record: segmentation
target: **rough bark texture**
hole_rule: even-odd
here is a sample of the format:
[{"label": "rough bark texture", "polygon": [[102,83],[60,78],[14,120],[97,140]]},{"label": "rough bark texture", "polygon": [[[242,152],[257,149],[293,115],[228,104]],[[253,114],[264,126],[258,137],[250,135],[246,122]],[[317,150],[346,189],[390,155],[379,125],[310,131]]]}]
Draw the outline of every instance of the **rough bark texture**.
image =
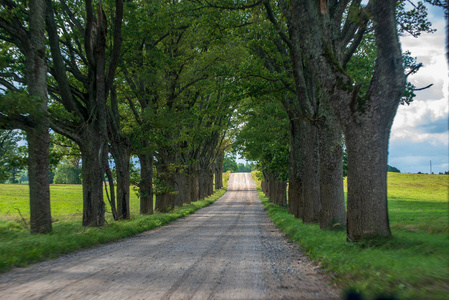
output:
[{"label": "rough bark texture", "polygon": [[297,218],[302,218],[303,214],[302,213],[301,205],[302,193],[302,187],[301,166],[302,158],[301,154],[299,150],[301,146],[300,131],[300,121],[298,120],[291,119],[290,123],[289,164],[289,178],[288,201],[289,213],[293,214]]},{"label": "rough bark texture", "polygon": [[43,121],[39,126],[27,129],[27,140],[29,149],[28,164],[28,169],[30,196],[30,227],[31,233],[44,233],[52,231],[49,182],[49,173],[48,169],[49,163],[49,137],[48,128]]},{"label": "rough bark texture", "polygon": [[28,167],[30,195],[30,229],[32,233],[44,233],[52,230],[50,202],[49,179],[49,122],[46,114],[48,113],[47,102],[47,74],[45,51],[45,16],[46,10],[45,1],[34,0],[30,2],[30,29],[29,33],[30,41],[30,48],[26,56],[27,65],[26,78],[29,93],[31,97],[36,97],[36,101],[40,101],[39,109],[36,116],[30,116],[34,126],[27,129],[27,138],[29,150]]},{"label": "rough bark texture", "polygon": [[210,164],[205,163],[204,165],[200,165],[198,180],[199,178],[199,189],[198,196],[199,194],[199,199],[203,199],[209,196],[213,193],[213,173],[212,168]]},{"label": "rough bark texture", "polygon": [[139,159],[141,167],[140,172],[141,178],[139,183],[140,205],[140,214],[153,214],[153,154],[139,154]]},{"label": "rough bark texture", "polygon": [[287,204],[287,195],[286,190],[287,186],[287,182],[278,180],[276,180],[275,183],[276,187],[275,204],[281,206],[286,206]]},{"label": "rough bark texture", "polygon": [[305,223],[318,223],[321,209],[320,196],[319,158],[318,143],[317,130],[316,126],[307,121],[303,121],[302,124],[301,137],[302,145],[301,149],[303,162],[302,163],[301,174],[303,185],[303,197],[302,204],[303,214],[302,218]]},{"label": "rough bark texture", "polygon": [[83,226],[103,226],[105,221],[105,205],[103,197],[103,187],[102,183],[105,170],[104,169],[107,150],[107,145],[105,141],[102,143],[99,135],[94,134],[87,138],[85,143],[80,144],[82,156],[82,171],[83,193],[83,218],[82,222]]},{"label": "rough bark texture", "polygon": [[156,197],[156,204],[155,209],[159,212],[166,212],[172,210],[174,207],[175,184],[175,180],[174,175],[175,175],[174,160],[172,153],[166,149],[160,149],[158,153],[157,170],[157,180],[158,178]]},{"label": "rough bark texture", "polygon": [[[2,1],[2,10],[3,16],[0,23],[2,33],[0,40],[12,43],[20,50],[25,58],[25,83],[27,87],[29,96],[36,107],[29,107],[30,111],[23,116],[21,110],[10,113],[0,114],[4,126],[10,129],[19,128],[26,131],[29,151],[28,164],[28,169],[30,193],[30,229],[32,233],[45,233],[52,230],[51,218],[49,184],[49,131],[47,85],[47,77],[45,27],[46,5],[45,1],[39,0],[30,0],[28,8],[26,2],[19,6],[13,1]],[[17,84],[2,80],[3,88],[18,92]],[[28,18],[18,17],[19,13]],[[23,8],[27,12],[21,11]],[[5,90],[1,90],[3,95]]]},{"label": "rough bark texture", "polygon": [[174,205],[177,206],[181,206],[185,203],[189,203],[191,202],[190,197],[191,196],[190,189],[190,179],[188,175],[189,174],[186,174],[185,170],[177,170],[179,171],[174,174],[174,187],[176,191],[176,192],[174,196]]},{"label": "rough bark texture", "polygon": [[130,219],[129,199],[130,197],[130,149],[124,146],[119,153],[114,156],[114,160],[116,164],[117,184],[117,209],[118,219]]},{"label": "rough bark texture", "polygon": [[320,228],[325,229],[331,229],[335,227],[340,228],[346,226],[346,213],[343,184],[343,162],[342,157],[343,153],[342,146],[342,132],[329,103],[325,102],[322,109],[328,112],[324,122],[321,122],[318,128],[319,138],[320,166],[320,194],[321,200],[320,223]]},{"label": "rough bark texture", "polygon": [[[322,94],[330,99],[333,108],[345,135],[348,154],[348,239],[354,241],[373,236],[390,236],[386,198],[386,168],[389,132],[405,83],[401,58],[401,51],[398,41],[395,14],[396,1],[392,0],[385,1],[379,0],[370,1],[369,8],[362,8],[359,1],[333,3],[328,7],[317,5],[316,1],[291,0],[289,6],[283,6],[283,10],[288,22],[288,31],[290,40],[280,34],[289,46],[291,55],[297,92],[300,100],[311,96],[309,80],[317,80]],[[368,19],[372,17],[378,53],[375,69],[367,94],[363,96],[359,95],[358,88],[345,73],[344,68],[362,39]],[[313,102],[301,102],[304,115],[313,117]],[[342,18],[349,5],[355,14],[360,14],[356,21],[351,18]]]},{"label": "rough bark texture", "polygon": [[197,201],[199,198],[199,177],[198,172],[194,170],[190,177],[190,185],[191,201]]},{"label": "rough bark texture", "polygon": [[333,103],[340,106],[337,113],[345,133],[348,156],[348,215],[347,222],[348,240],[355,241],[375,236],[390,236],[387,202],[387,164],[389,135],[393,121],[405,84],[405,78],[402,63],[401,49],[398,40],[395,13],[396,1],[378,1],[374,1],[372,10],[376,42],[378,53],[374,74],[371,80],[370,88],[366,96],[356,98],[352,95],[335,99]]}]

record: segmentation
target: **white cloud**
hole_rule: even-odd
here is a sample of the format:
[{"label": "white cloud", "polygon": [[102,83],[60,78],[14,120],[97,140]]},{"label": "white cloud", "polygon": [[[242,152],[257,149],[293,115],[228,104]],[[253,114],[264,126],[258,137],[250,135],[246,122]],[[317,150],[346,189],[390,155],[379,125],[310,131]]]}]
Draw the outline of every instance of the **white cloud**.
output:
[{"label": "white cloud", "polygon": [[[416,92],[417,96],[410,106],[404,105],[399,107],[392,129],[390,143],[389,164],[398,168],[404,172],[428,172],[430,159],[432,161],[434,173],[449,171],[448,154],[448,126],[449,106],[448,99],[449,93],[448,66],[445,55],[445,22],[440,12],[431,9],[429,16],[438,32],[431,34],[423,34],[418,39],[408,36],[401,37],[402,49],[411,51],[413,57],[417,57],[419,62],[423,62],[424,66],[418,73],[407,79],[419,88],[433,83],[432,87],[426,90]],[[440,13],[436,17],[435,12]]]}]

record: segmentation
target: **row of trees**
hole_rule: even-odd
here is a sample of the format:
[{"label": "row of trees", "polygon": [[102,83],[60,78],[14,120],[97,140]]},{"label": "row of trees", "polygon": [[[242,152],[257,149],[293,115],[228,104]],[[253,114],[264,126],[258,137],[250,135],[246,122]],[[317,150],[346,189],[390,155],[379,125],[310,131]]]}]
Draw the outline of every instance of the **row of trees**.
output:
[{"label": "row of trees", "polygon": [[[346,224],[348,241],[356,241],[370,237],[391,235],[388,218],[386,178],[389,134],[398,105],[412,101],[414,87],[406,82],[406,77],[418,71],[421,65],[401,50],[397,34],[405,31],[417,37],[421,31],[431,31],[424,3],[418,2],[407,11],[404,1],[385,1],[373,0],[364,5],[361,1],[274,1],[244,2],[242,8],[254,6],[253,15],[254,21],[264,32],[263,36],[255,32],[248,47],[262,67],[254,76],[265,81],[256,90],[254,94],[260,101],[261,93],[277,99],[277,103],[270,102],[270,113],[266,112],[267,104],[260,106],[254,101],[241,111],[248,119],[237,139],[245,156],[260,163],[265,180],[262,187],[274,203],[285,205],[285,181],[288,176],[288,211],[307,223],[319,223],[321,228],[333,228],[335,224]],[[346,211],[343,190],[343,147],[346,148],[348,187]],[[278,103],[282,104],[284,114],[276,113],[281,110]]]},{"label": "row of trees", "polygon": [[106,177],[110,183],[114,182],[108,159],[112,155],[116,171],[116,194],[112,184],[110,190],[110,204],[115,219],[129,219],[130,158],[132,154],[139,158],[140,174],[139,188],[142,214],[153,214],[153,194],[156,194],[156,209],[161,212],[212,194],[214,173],[216,179],[215,188],[221,188],[224,135],[236,103],[238,91],[232,71],[240,58],[233,53],[238,49],[216,22],[228,18],[228,13],[210,9],[199,13],[194,3],[149,1],[144,2],[102,1],[68,1],[34,0],[23,2],[1,0],[0,29],[2,60],[0,67],[0,83],[2,87],[0,111],[0,126],[5,129],[21,129],[25,131],[29,150],[28,165],[30,191],[31,231],[37,233],[51,231],[51,219],[48,176],[50,139],[49,128],[75,142],[81,153],[83,196],[83,226],[102,226],[105,221],[105,203],[103,197],[103,183]]},{"label": "row of trees", "polygon": [[[33,0],[18,3],[10,0],[1,0],[0,27],[1,52],[0,71],[1,98],[0,123],[4,129],[20,128],[27,133],[32,232],[46,232],[52,229],[48,188],[49,128],[73,141],[80,149],[82,160],[83,195],[83,225],[88,226],[103,226],[105,207],[102,188],[105,176],[113,183],[108,157],[112,155],[116,169],[117,198],[110,203],[115,219],[129,219],[130,155],[139,157],[141,214],[153,213],[153,193],[156,194],[156,210],[163,211],[212,193],[212,173],[216,175],[216,188],[220,187],[227,129],[231,126],[242,129],[239,143],[246,158],[260,162],[268,182],[266,186],[282,205],[286,202],[285,188],[287,177],[289,183],[288,198],[289,212],[309,223],[319,222],[322,228],[330,228],[336,223],[347,224],[348,239],[354,241],[374,235],[390,236],[386,196],[387,149],[390,129],[398,104],[413,96],[413,87],[405,84],[406,76],[417,71],[420,65],[410,58],[404,59],[398,40],[398,30],[418,35],[420,30],[429,30],[425,8],[420,2],[408,12],[401,1],[370,0],[366,5],[360,0],[339,1],[335,0],[242,0],[138,1],[106,0],[99,1]],[[343,195],[342,166],[343,135],[347,151],[348,181],[347,222]]]}]

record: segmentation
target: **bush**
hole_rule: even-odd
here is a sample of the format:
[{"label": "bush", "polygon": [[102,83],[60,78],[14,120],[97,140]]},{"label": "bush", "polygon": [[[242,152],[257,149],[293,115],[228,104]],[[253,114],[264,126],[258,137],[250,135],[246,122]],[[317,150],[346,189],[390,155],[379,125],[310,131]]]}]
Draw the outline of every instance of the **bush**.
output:
[{"label": "bush", "polygon": [[61,163],[58,167],[55,172],[54,181],[55,184],[81,184],[81,180],[80,178],[81,172],[81,168],[65,163]]}]

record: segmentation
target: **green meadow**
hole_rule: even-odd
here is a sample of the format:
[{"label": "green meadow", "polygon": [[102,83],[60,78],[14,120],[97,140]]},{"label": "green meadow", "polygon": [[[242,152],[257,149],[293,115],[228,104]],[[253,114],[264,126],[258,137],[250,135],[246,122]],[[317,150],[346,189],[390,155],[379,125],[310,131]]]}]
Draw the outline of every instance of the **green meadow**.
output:
[{"label": "green meadow", "polygon": [[346,293],[351,290],[359,293],[366,299],[376,299],[382,296],[397,299],[448,299],[449,291],[449,248],[448,225],[448,191],[449,175],[428,175],[388,173],[388,194],[390,222],[393,237],[389,239],[374,239],[357,244],[346,242],[346,232],[320,230],[318,225],[308,225],[288,214],[286,208],[272,205],[259,189],[259,195],[268,213],[277,226],[281,228],[290,239],[298,243],[321,268],[333,278],[335,284]]},{"label": "green meadow", "polygon": [[110,242],[161,226],[181,217],[186,216],[214,202],[226,192],[229,173],[224,173],[224,187],[205,199],[178,207],[168,213],[156,213],[152,215],[139,215],[139,200],[135,191],[131,193],[130,202],[131,220],[113,221],[108,203],[106,217],[107,225],[101,228],[86,228],[81,225],[82,215],[82,185],[51,185],[51,202],[53,225],[53,231],[47,235],[30,234],[27,228],[29,218],[28,185],[0,184],[0,272],[19,266],[25,266],[31,263],[53,258],[63,254],[72,252],[81,248],[92,247],[99,244]]}]

